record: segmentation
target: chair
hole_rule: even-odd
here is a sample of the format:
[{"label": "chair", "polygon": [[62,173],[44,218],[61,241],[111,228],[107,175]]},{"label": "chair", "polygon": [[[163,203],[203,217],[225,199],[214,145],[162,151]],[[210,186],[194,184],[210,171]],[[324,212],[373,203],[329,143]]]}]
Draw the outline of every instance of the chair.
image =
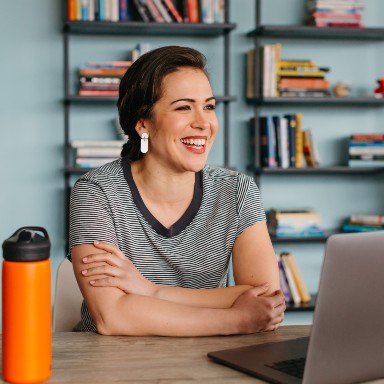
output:
[{"label": "chair", "polygon": [[60,264],[57,271],[56,281],[55,296],[53,312],[53,332],[59,332],[72,331],[75,325],[81,320],[81,316],[80,312],[83,299],[82,295],[77,283],[73,270],[72,264],[66,257]]}]

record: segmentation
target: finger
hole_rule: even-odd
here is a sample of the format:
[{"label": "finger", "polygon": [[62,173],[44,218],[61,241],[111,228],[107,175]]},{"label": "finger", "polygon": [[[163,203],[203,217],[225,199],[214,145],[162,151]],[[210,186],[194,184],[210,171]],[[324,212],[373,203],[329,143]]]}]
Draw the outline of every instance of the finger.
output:
[{"label": "finger", "polygon": [[98,241],[97,240],[93,242],[93,244],[94,246],[99,249],[102,249],[110,253],[114,254],[122,259],[126,257],[125,256],[117,246],[106,242]]},{"label": "finger", "polygon": [[120,271],[118,268],[112,267],[108,265],[103,265],[99,266],[86,269],[81,272],[83,276],[88,276],[103,275],[115,277],[119,277],[120,273]]},{"label": "finger", "polygon": [[115,287],[119,288],[119,279],[114,277],[102,277],[104,278],[94,279],[91,281],[90,282],[91,285],[95,287]]},{"label": "finger", "polygon": [[258,296],[261,295],[267,291],[269,287],[269,284],[267,283],[263,283],[265,284],[252,288],[251,287],[251,291]]},{"label": "finger", "polygon": [[99,254],[95,254],[89,255],[87,256],[82,259],[83,263],[88,264],[98,262],[104,262],[112,266],[120,266],[121,262],[120,258],[116,255],[111,253],[97,253]]}]

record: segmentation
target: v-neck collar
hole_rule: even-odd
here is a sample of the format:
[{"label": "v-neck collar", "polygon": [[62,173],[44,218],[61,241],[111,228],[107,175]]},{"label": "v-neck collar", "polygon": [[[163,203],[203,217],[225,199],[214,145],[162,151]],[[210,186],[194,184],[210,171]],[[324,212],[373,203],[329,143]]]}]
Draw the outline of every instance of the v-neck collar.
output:
[{"label": "v-neck collar", "polygon": [[187,209],[177,222],[174,223],[169,229],[164,226],[153,216],[144,203],[133,178],[131,167],[131,163],[128,157],[124,157],[122,160],[122,164],[124,176],[130,188],[133,200],[136,206],[143,216],[151,226],[159,235],[170,238],[179,234],[190,224],[196,215],[201,205],[203,193],[202,178],[201,171],[195,173],[195,181],[193,198]]}]

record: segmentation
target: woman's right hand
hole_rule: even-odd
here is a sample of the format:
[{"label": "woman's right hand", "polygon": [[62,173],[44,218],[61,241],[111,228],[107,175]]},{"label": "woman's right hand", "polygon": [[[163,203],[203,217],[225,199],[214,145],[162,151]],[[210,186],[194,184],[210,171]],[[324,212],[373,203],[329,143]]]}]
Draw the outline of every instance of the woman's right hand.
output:
[{"label": "woman's right hand", "polygon": [[275,330],[276,330],[284,318],[284,312],[286,308],[284,296],[280,290],[275,292],[272,296],[262,296],[268,289],[268,283],[248,290],[239,296],[230,309],[236,316],[237,324],[239,328],[237,333],[244,334]]}]

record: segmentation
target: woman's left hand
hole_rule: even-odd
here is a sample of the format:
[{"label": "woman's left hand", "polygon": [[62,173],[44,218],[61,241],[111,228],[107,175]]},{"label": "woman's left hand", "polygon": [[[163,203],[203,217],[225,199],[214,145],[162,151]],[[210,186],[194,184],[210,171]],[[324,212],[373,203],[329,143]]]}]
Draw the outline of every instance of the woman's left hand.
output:
[{"label": "woman's left hand", "polygon": [[[121,251],[117,246],[105,242],[95,241],[93,245],[97,248],[105,252],[89,255],[83,258],[82,261],[86,268],[81,271],[82,275],[86,277],[96,276],[90,282],[91,285],[97,287],[115,287],[127,293],[133,293],[148,296],[153,296],[156,291],[156,285],[143,276],[134,265]],[[95,266],[91,265],[96,263],[100,265]],[[101,261],[103,264],[99,264]]]}]

